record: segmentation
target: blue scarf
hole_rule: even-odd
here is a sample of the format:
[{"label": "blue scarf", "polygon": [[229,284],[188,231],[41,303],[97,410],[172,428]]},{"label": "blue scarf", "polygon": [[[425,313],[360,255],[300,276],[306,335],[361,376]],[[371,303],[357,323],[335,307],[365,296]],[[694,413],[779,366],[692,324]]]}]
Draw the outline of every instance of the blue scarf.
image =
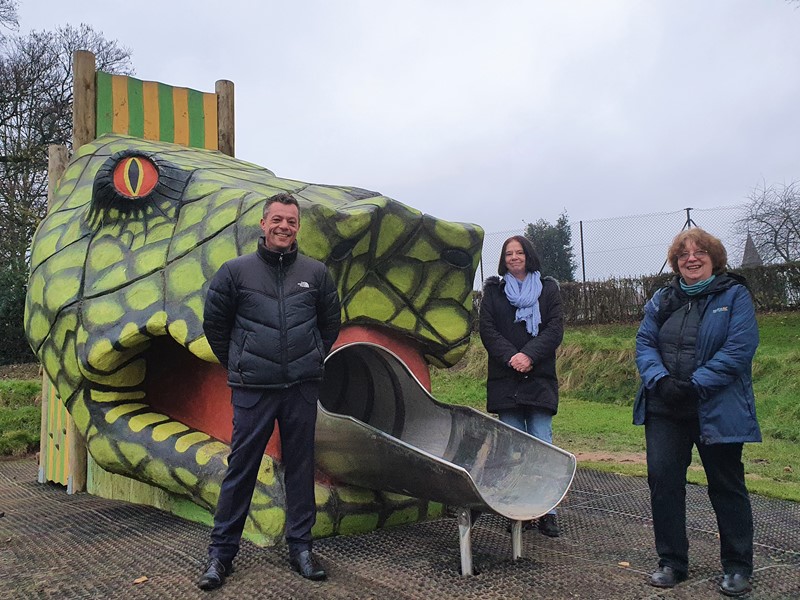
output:
[{"label": "blue scarf", "polygon": [[691,296],[696,295],[700,293],[706,289],[710,283],[717,277],[713,275],[707,279],[691,285],[686,284],[682,278],[679,279],[679,283],[681,288],[687,295]]},{"label": "blue scarf", "polygon": [[542,291],[541,275],[539,271],[528,272],[524,280],[520,281],[509,272],[504,276],[505,286],[505,293],[510,303],[516,308],[515,322],[525,322],[528,333],[533,336],[538,335],[539,326],[542,320],[539,305],[539,298]]}]

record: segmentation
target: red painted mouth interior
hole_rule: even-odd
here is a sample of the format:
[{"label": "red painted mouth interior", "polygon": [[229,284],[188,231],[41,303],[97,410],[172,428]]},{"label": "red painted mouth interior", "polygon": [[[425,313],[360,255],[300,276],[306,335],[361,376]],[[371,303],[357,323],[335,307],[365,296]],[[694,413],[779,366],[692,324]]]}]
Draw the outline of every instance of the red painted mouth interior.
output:
[{"label": "red painted mouth interior", "polygon": [[[146,390],[148,402],[154,411],[164,414],[193,428],[204,432],[226,443],[230,443],[233,416],[226,370],[218,364],[203,361],[169,338],[161,337],[154,340],[147,354],[147,371]],[[347,344],[360,343],[376,344],[396,354],[410,369],[423,386],[430,391],[430,377],[428,367],[419,350],[408,339],[386,330],[357,326],[350,326],[342,329],[333,349]],[[268,443],[266,453],[280,461],[279,435],[277,429]]]}]

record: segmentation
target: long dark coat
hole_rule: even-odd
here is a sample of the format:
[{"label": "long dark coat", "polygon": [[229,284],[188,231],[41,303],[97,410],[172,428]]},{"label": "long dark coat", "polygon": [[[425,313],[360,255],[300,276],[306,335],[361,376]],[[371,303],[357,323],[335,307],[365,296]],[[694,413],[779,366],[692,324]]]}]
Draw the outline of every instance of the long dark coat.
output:
[{"label": "long dark coat", "polygon": [[[558,382],[556,372],[556,351],[563,338],[563,314],[558,284],[554,279],[547,277],[542,279],[543,288],[539,300],[539,307],[542,319],[537,336],[531,336],[527,331],[524,322],[514,323],[516,309],[508,300],[505,293],[505,282],[498,277],[491,277],[485,281],[480,311],[480,335],[488,354],[487,410],[491,412],[523,406],[531,406],[551,411],[555,415],[558,408]],[[514,354],[521,351],[532,360],[534,370],[523,374],[508,366],[508,362]]]}]

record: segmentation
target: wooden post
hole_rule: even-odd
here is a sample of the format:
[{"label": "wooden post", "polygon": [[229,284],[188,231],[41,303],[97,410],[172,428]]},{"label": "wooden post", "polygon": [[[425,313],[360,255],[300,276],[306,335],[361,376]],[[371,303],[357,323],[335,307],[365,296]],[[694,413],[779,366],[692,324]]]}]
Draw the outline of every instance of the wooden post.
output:
[{"label": "wooden post", "polygon": [[69,158],[69,151],[67,147],[62,145],[50,145],[48,148],[48,196],[47,200],[48,212],[52,208],[53,194],[58,181],[61,177],[66,169]]},{"label": "wooden post", "polygon": [[73,150],[75,151],[81,146],[94,140],[96,136],[96,100],[95,55],[89,51],[79,50],[73,53],[73,79],[74,85],[73,108]]},{"label": "wooden post", "polygon": [[[62,145],[49,145],[48,150],[48,184],[47,207],[49,212],[52,207],[54,191],[58,181],[65,171],[69,158],[69,151],[67,147]],[[47,374],[42,372],[43,384],[41,406],[42,413],[41,418],[39,463],[38,478],[39,483],[46,483],[45,470],[42,462],[46,457],[46,451],[48,444],[48,421],[50,396],[49,392],[50,386],[45,384],[44,379],[48,378]]]},{"label": "wooden post", "polygon": [[[96,136],[96,70],[94,54],[88,51],[78,50],[73,53],[73,83],[74,87],[73,104],[73,148],[75,152],[81,146],[94,140]],[[87,478],[87,449],[85,441],[74,423],[74,419],[70,419],[67,435],[69,463],[67,489],[68,494],[85,491]]]},{"label": "wooden post", "polygon": [[[53,206],[53,193],[59,180],[66,170],[69,159],[69,149],[65,146],[53,145],[47,147],[47,207],[48,213]],[[45,450],[47,446],[47,415],[50,404],[50,395],[47,391],[49,386],[42,385],[42,438],[39,444],[39,483],[44,483],[44,469],[41,464],[41,462],[46,454]],[[46,373],[41,376],[47,377]]]},{"label": "wooden post", "polygon": [[215,86],[215,90],[217,95],[218,107],[218,147],[219,151],[232,157],[235,157],[235,129],[234,106],[234,86],[233,82],[226,80],[217,80]]}]

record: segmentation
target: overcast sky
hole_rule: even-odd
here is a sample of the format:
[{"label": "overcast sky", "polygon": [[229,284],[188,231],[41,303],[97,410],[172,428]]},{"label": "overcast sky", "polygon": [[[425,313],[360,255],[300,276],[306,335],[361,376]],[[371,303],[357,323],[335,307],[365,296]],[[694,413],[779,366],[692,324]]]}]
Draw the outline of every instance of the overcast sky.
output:
[{"label": "overcast sky", "polygon": [[541,218],[553,222],[564,209],[573,222],[666,211],[740,205],[756,185],[800,180],[800,4],[777,0],[574,0],[567,1],[379,0],[171,0],[124,2],[89,0],[20,0],[20,31],[86,23],[130,49],[137,77],[213,92],[216,79],[230,79],[236,86],[236,156],[272,169],[279,176],[317,183],[358,186],[380,192],[437,217],[480,224],[488,232],[508,231]]}]

